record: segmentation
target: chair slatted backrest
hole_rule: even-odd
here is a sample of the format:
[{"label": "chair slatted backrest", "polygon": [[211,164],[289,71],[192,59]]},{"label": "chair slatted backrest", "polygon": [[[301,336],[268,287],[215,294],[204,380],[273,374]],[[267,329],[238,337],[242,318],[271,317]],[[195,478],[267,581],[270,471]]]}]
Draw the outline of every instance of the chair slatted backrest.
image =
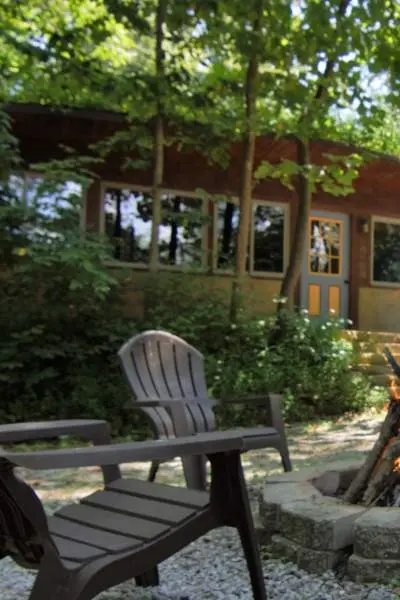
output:
[{"label": "chair slatted backrest", "polygon": [[[166,399],[171,400],[183,400],[187,403],[186,414],[189,429],[188,433],[207,431],[215,429],[215,417],[213,411],[206,402],[208,395],[204,369],[204,358],[202,354],[184,340],[168,332],[162,331],[147,331],[132,338],[121,347],[119,354],[125,374],[136,399],[141,402]],[[175,434],[174,425],[168,412],[164,407],[148,408],[144,407],[144,411],[153,422],[157,430],[158,435],[170,437]]]},{"label": "chair slatted backrest", "polygon": [[43,542],[51,543],[47,527],[47,519],[40,501],[33,490],[25,483],[18,479],[13,472],[12,465],[0,458],[0,558],[10,556],[21,565],[28,568],[38,568],[43,554]]}]

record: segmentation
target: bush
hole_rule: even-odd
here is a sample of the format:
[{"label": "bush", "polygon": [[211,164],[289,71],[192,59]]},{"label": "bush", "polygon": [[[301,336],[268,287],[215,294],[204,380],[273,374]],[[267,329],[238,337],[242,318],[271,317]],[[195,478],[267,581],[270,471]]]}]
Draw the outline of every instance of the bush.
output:
[{"label": "bush", "polygon": [[[340,415],[344,412],[362,410],[368,403],[370,389],[367,378],[352,371],[357,361],[357,354],[351,343],[341,337],[341,331],[346,324],[343,320],[332,317],[322,323],[310,319],[306,312],[292,313],[288,311],[283,314],[283,326],[278,345],[269,346],[270,331],[277,326],[276,316],[263,319],[253,317],[242,310],[235,324],[229,322],[229,310],[220,295],[206,290],[204,284],[194,284],[192,279],[171,277],[158,278],[147,283],[146,294],[148,301],[145,321],[139,325],[143,328],[162,328],[183,337],[205,354],[207,379],[211,394],[218,398],[225,398],[276,392],[283,393],[285,417],[290,420],[303,420],[319,416]],[[237,404],[235,408],[225,405],[220,412],[221,419],[228,425],[244,425],[262,421],[263,409],[255,406],[246,409]]]},{"label": "bush", "polygon": [[119,282],[104,268],[104,261],[108,256],[108,245],[98,236],[82,236],[80,229],[81,194],[77,194],[71,183],[67,195],[65,181],[74,182],[84,187],[90,182],[87,174],[65,172],[59,164],[50,166],[29,205],[18,194],[12,178],[2,177],[6,180],[0,187],[0,327],[1,333],[0,356],[0,423],[26,420],[81,417],[106,418],[112,422],[114,433],[129,433],[133,427],[147,428],[145,423],[132,408],[129,389],[125,383],[116,354],[119,347],[133,331],[122,318],[119,303]]}]

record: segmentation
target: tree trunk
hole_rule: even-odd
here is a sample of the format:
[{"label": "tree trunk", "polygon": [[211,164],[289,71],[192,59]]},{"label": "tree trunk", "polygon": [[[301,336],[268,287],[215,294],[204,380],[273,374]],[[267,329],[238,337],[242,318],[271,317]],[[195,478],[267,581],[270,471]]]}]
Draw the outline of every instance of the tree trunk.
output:
[{"label": "tree trunk", "polygon": [[218,261],[218,268],[222,268],[228,263],[229,259],[229,255],[233,231],[232,222],[234,211],[234,204],[227,201],[224,213],[224,219],[222,239],[221,250],[221,255]]},{"label": "tree trunk", "polygon": [[156,102],[157,108],[154,126],[153,143],[153,190],[152,188],[153,199],[151,244],[149,264],[149,269],[154,272],[158,269],[159,257],[158,237],[159,227],[161,220],[161,188],[163,180],[164,164],[164,109],[163,94],[165,93],[164,86],[164,56],[163,47],[164,35],[163,28],[166,14],[167,4],[167,0],[158,0],[156,19],[156,51],[155,55],[156,71]]},{"label": "tree trunk", "polygon": [[[307,224],[310,212],[311,204],[311,195],[309,189],[309,183],[305,181],[305,177],[300,177],[300,184],[298,188],[299,210],[295,231],[294,239],[289,262],[282,284],[280,292],[280,297],[286,299],[289,308],[293,307],[294,299],[294,292],[301,273],[301,267],[304,256],[306,245]],[[300,118],[299,123],[306,130],[305,126],[313,116],[316,109],[321,108],[321,103],[327,96],[328,85],[333,75],[337,57],[331,57],[326,63],[324,71],[319,83],[312,101],[310,105],[305,107],[304,111]],[[298,164],[301,166],[305,164],[309,164],[309,153],[308,142],[302,141],[298,141]],[[338,27],[341,20],[345,15],[351,0],[340,0],[337,12],[337,19]],[[286,302],[278,302],[278,313],[285,306]]]},{"label": "tree trunk", "polygon": [[178,245],[178,226],[177,222],[178,216],[180,212],[180,207],[181,201],[179,197],[174,199],[173,204],[173,215],[177,215],[176,220],[173,216],[171,219],[171,233],[169,245],[168,260],[169,264],[176,265],[176,257]]},{"label": "tree trunk", "polygon": [[122,216],[121,209],[122,195],[122,191],[118,189],[115,190],[116,208],[116,215],[114,233],[114,237],[116,240],[116,242],[114,254],[114,258],[119,260],[121,257],[121,248],[123,243],[122,236]]},{"label": "tree trunk", "polygon": [[252,207],[252,196],[254,161],[255,142],[256,134],[255,128],[259,59],[258,53],[259,41],[258,37],[261,29],[264,4],[264,0],[256,0],[256,16],[253,24],[252,33],[254,37],[246,74],[245,89],[245,131],[243,139],[243,154],[239,202],[240,213],[239,218],[239,225],[237,241],[235,279],[233,283],[231,302],[231,319],[235,321],[240,302],[241,293],[248,263],[249,237]]},{"label": "tree trunk", "polygon": [[310,163],[309,148],[308,142],[298,139],[297,142],[297,162],[301,169],[298,179],[297,191],[298,203],[298,210],[293,243],[291,248],[289,264],[282,282],[280,293],[280,298],[284,301],[278,302],[278,309],[282,309],[285,305],[286,301],[289,308],[293,308],[295,289],[300,276],[304,254],[306,249],[307,243],[308,221],[311,208],[311,196],[308,176],[306,171],[307,167]]}]

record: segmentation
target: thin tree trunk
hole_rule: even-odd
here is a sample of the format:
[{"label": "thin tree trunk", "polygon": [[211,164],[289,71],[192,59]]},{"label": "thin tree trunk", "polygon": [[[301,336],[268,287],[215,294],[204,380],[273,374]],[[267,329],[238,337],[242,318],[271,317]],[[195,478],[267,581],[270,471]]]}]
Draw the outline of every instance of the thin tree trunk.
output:
[{"label": "thin tree trunk", "polygon": [[[176,220],[172,216],[171,223],[171,234],[170,238],[168,256],[168,260],[169,264],[176,264],[176,257],[178,245],[178,225]],[[181,201],[179,197],[174,199],[173,204],[173,215],[177,215],[176,218],[177,220],[180,212],[180,207]]]},{"label": "thin tree trunk", "polygon": [[121,209],[122,195],[122,191],[117,189],[115,190],[116,208],[116,215],[114,233],[114,238],[116,239],[116,243],[115,247],[114,256],[115,259],[121,259],[121,250],[123,242],[122,237],[123,233],[122,232],[122,216]]},{"label": "thin tree trunk", "polygon": [[252,207],[252,195],[254,160],[256,134],[255,129],[259,60],[258,49],[259,45],[257,37],[260,33],[264,6],[264,0],[257,0],[256,9],[256,15],[253,25],[252,32],[254,36],[253,46],[247,69],[245,87],[245,106],[246,104],[244,143],[239,202],[240,210],[238,236],[237,241],[235,279],[233,283],[231,302],[231,319],[235,320],[240,301],[240,297],[247,269],[249,245],[249,236]]},{"label": "thin tree trunk", "polygon": [[221,250],[221,255],[219,259],[218,266],[220,268],[226,265],[229,261],[229,256],[233,231],[232,223],[234,211],[234,204],[227,201],[224,213],[224,219],[222,239]]},{"label": "thin tree trunk", "polygon": [[159,227],[161,220],[161,188],[163,180],[164,164],[164,107],[163,96],[165,92],[164,87],[164,56],[163,47],[164,35],[163,28],[165,20],[167,5],[168,0],[158,0],[156,19],[156,52],[155,56],[156,70],[156,81],[157,111],[154,126],[153,149],[153,201],[152,220],[151,243],[149,265],[149,269],[154,272],[158,269],[159,257],[158,237]]},{"label": "thin tree trunk", "polygon": [[[293,306],[294,300],[294,292],[299,279],[306,246],[307,225],[310,213],[311,205],[311,195],[308,188],[307,194],[305,193],[303,185],[298,185],[298,217],[296,223],[293,245],[288,266],[280,290],[280,297],[287,300],[287,305],[285,302],[278,302],[278,312],[280,312],[285,305]],[[337,57],[333,57],[326,61],[325,69],[313,99],[311,105],[306,108],[300,119],[299,123],[304,125],[311,118],[317,108],[327,96],[328,85],[333,75]],[[337,15],[337,24],[344,17],[351,0],[341,0],[339,4]],[[303,151],[298,151],[298,157],[302,157],[304,153]],[[300,144],[307,145],[305,141]],[[300,166],[305,163],[298,163]],[[303,180],[302,175],[299,180]]]},{"label": "thin tree trunk", "polygon": [[[298,280],[300,276],[303,259],[307,244],[308,221],[311,207],[311,195],[309,182],[306,169],[310,163],[309,148],[308,142],[297,139],[297,162],[301,169],[298,179],[297,191],[298,203],[298,210],[293,243],[291,248],[289,264],[282,283],[280,293],[280,297],[287,300],[289,309],[293,307],[293,301],[295,289]],[[280,308],[285,305],[284,301],[279,303]]]}]

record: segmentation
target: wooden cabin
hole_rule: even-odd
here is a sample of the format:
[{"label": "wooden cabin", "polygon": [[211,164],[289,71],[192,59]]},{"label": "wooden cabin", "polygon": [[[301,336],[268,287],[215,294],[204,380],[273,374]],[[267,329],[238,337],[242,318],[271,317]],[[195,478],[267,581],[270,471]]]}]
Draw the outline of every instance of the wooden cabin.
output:
[{"label": "wooden cabin", "polygon": [[[335,197],[321,191],[314,194],[308,230],[308,251],[304,261],[296,302],[313,315],[323,315],[332,311],[353,322],[357,329],[400,332],[400,162],[397,158],[383,155],[364,164],[355,185],[355,192],[346,197]],[[164,272],[180,274],[190,272],[204,279],[204,284],[230,292],[238,221],[237,193],[239,188],[241,145],[233,144],[230,163],[226,169],[213,165],[199,152],[179,152],[175,146],[166,147],[163,199],[164,216],[160,230],[160,277]],[[137,278],[146,277],[151,227],[151,170],[123,170],[124,154],[110,156],[103,164],[93,167],[99,177],[85,193],[84,228],[107,233],[115,243],[113,265],[131,270]],[[259,315],[272,312],[288,260],[297,209],[296,194],[276,180],[265,179],[254,188],[247,285],[248,295],[252,310]],[[6,107],[13,120],[13,130],[18,139],[28,178],[31,164],[63,156],[62,144],[87,155],[89,145],[127,127],[124,115],[101,111],[53,109],[39,105],[11,104]],[[256,165],[263,160],[277,162],[284,158],[295,159],[296,147],[292,139],[263,135],[256,140]],[[322,162],[324,153],[347,154],[355,150],[338,143],[315,141],[311,145],[311,162]],[[215,197],[211,200],[200,189]]]}]

